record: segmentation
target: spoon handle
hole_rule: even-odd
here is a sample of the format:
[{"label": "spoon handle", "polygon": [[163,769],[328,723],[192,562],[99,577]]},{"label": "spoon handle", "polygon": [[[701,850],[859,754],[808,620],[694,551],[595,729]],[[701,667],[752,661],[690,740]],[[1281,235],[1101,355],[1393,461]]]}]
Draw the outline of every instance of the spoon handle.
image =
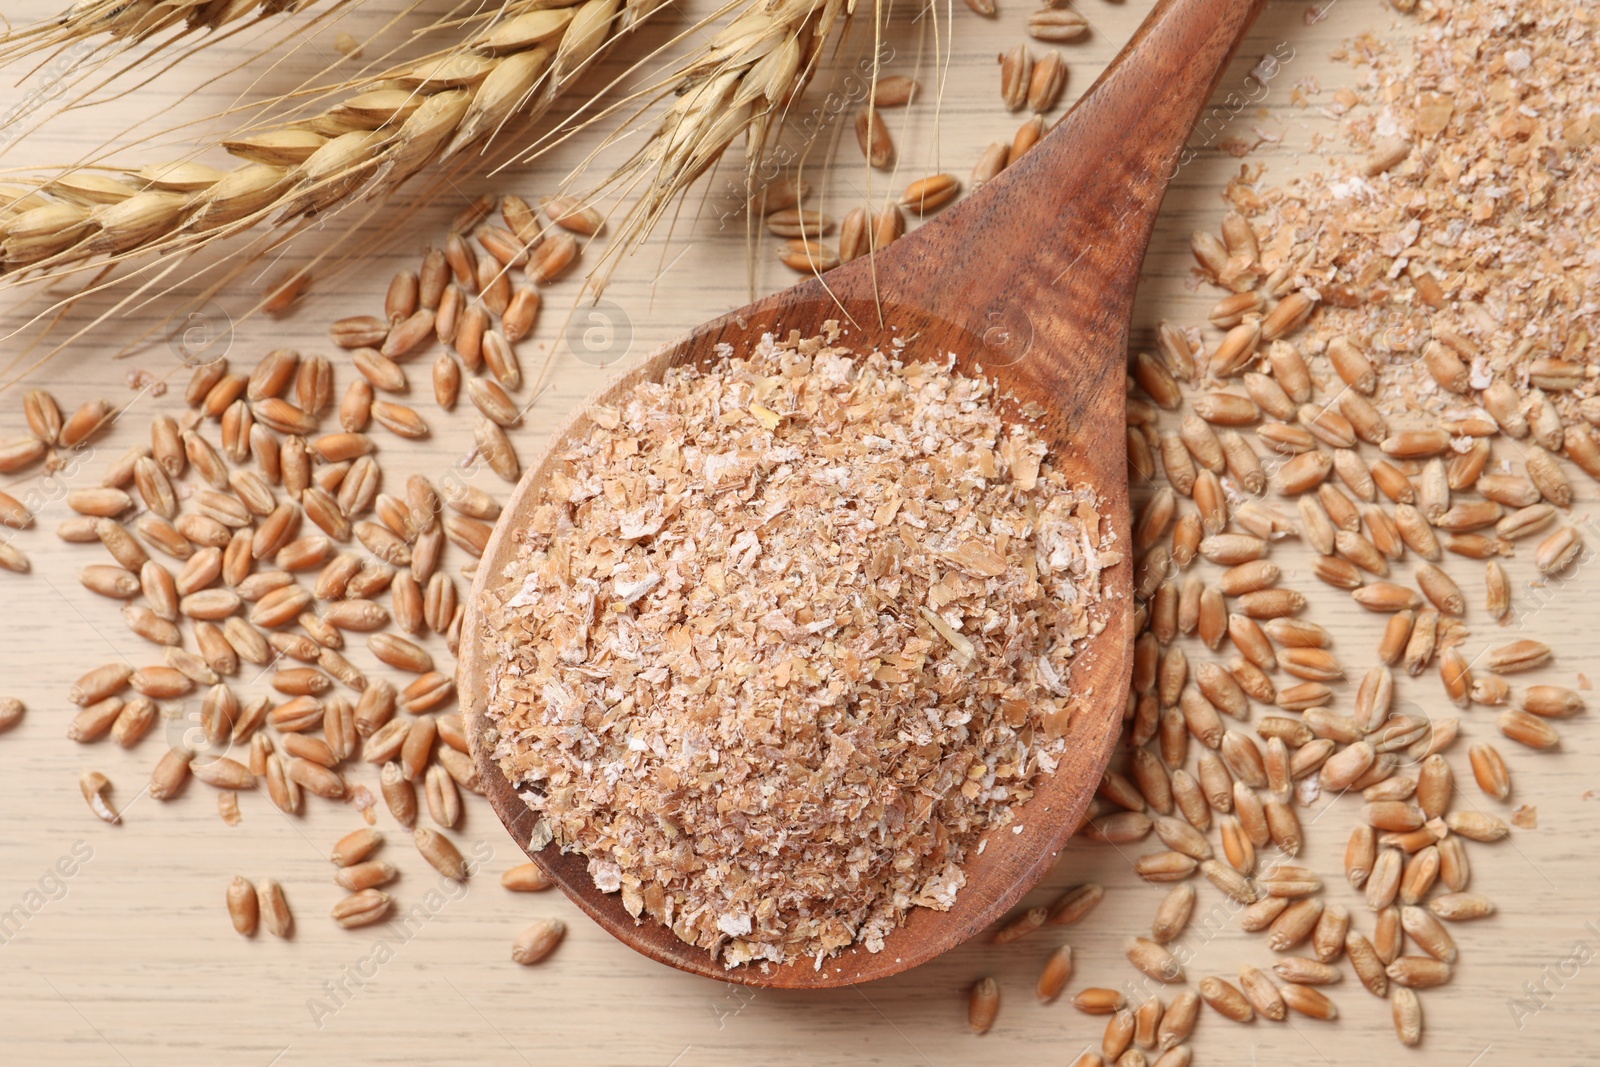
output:
[{"label": "spoon handle", "polygon": [[[1260,101],[1267,84],[1254,74],[1245,78],[1235,96],[1205,110],[1231,56],[1266,0],[1160,0],[1129,43],[1053,131],[993,181],[940,218],[939,225],[914,232],[879,256],[874,290],[916,306],[937,310],[978,340],[977,361],[1029,380],[1038,390],[1056,395],[1071,428],[1088,421],[1115,423],[1120,446],[1128,323],[1145,251],[1165,190],[1184,158],[1191,131],[1210,144],[1246,104]],[[1122,460],[1108,451],[1104,462],[1115,481]]]},{"label": "spoon handle", "polygon": [[1121,51],[1050,135],[1019,163],[1018,180],[1049,178],[1056,217],[1117,222],[1114,243],[1121,256],[1102,265],[1134,285],[1150,229],[1170,181],[1195,155],[1186,144],[1193,138],[1212,146],[1246,107],[1265,98],[1271,76],[1257,71],[1275,69],[1276,55],[1242,78],[1239,88],[1214,104],[1209,102],[1229,62],[1267,0],[1161,0]]}]

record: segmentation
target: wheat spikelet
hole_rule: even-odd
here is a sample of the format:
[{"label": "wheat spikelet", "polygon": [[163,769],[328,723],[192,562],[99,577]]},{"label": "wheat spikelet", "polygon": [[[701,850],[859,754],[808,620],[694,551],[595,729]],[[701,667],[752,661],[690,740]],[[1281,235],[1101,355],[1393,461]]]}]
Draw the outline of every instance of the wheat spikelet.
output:
[{"label": "wheat spikelet", "polygon": [[319,0],[157,0],[81,0],[58,17],[0,37],[0,65],[9,64],[25,56],[79,44],[104,35],[123,45],[146,41],[173,30],[177,36],[218,30],[247,18],[258,19],[299,12]]},{"label": "wheat spikelet", "polygon": [[226,171],[196,162],[149,167],[117,176],[103,169],[69,172],[32,188],[0,187],[0,271],[7,279],[28,270],[57,274],[86,267],[85,260],[121,261],[136,255],[184,252],[265,223],[278,227],[334,208],[361,193],[370,198],[385,195],[429,165],[483,146],[510,121],[536,119],[602,50],[657,9],[661,0],[595,0],[553,5],[551,0],[512,0],[492,15],[466,20],[472,30],[463,43],[343,86],[342,100],[323,111],[289,124],[243,132],[220,145],[243,164]]},{"label": "wheat spikelet", "polygon": [[622,218],[617,233],[590,279],[594,290],[602,289],[621,256],[644,239],[695,181],[717,162],[739,136],[746,136],[745,172],[752,183],[764,151],[782,127],[784,114],[815,72],[824,44],[853,16],[856,0],[759,0],[738,14],[699,54],[688,60],[662,88],[658,96],[676,95],[647,141],[597,188],[581,198],[592,199],[608,188],[644,189]]},{"label": "wheat spikelet", "polygon": [[[26,59],[38,59],[36,67],[21,77],[40,75],[40,83],[0,113],[0,146],[15,142],[43,122],[42,112],[69,110],[93,102],[91,98],[130,71],[140,69],[143,80],[123,86],[103,99],[118,100],[215,44],[276,18],[288,33],[303,39],[325,22],[361,0],[104,0],[83,0],[60,16],[0,36],[0,69]],[[280,19],[317,5],[322,9],[310,20]],[[268,55],[285,42],[281,37],[256,55]]]}]

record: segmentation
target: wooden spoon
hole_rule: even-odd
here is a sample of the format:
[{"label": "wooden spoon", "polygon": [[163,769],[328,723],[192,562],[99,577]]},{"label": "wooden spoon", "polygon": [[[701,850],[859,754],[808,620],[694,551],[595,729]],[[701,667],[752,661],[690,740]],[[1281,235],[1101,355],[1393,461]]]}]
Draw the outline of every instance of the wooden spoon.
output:
[{"label": "wooden spoon", "polygon": [[[927,352],[956,352],[963,373],[986,373],[1023,403],[1035,402],[1048,412],[1037,424],[1059,468],[1098,487],[1118,541],[1127,547],[1130,527],[1125,449],[1125,372],[1128,324],[1142,260],[1155,217],[1192,125],[1264,0],[1162,0],[1127,46],[1055,130],[998,178],[938,219],[882,250],[705,324],[609,387],[592,403],[617,404],[641,379],[659,380],[670,365],[714,363],[718,344],[742,353],[765,333],[815,335],[825,319],[839,318],[850,326],[844,342],[861,349],[919,335]],[[1036,782],[1036,796],[1019,811],[1015,832],[993,833],[984,852],[966,859],[967,883],[947,913],[915,908],[878,954],[852,947],[816,969],[811,959],[765,970],[755,964],[729,969],[650,918],[636,924],[617,895],[595,889],[582,856],[546,849],[529,853],[576,904],[619,939],[653,959],[720,980],[775,987],[831,987],[885,977],[923,963],[986,929],[1041,879],[1080,823],[1118,737],[1128,691],[1134,640],[1131,558],[1104,573],[1111,609],[1106,626],[1073,662],[1072,687],[1094,697],[1075,717],[1058,770]],[[483,556],[462,631],[458,677],[462,708],[485,793],[516,842],[525,848],[536,819],[488,754],[486,707],[492,655],[479,606],[518,550],[513,531],[526,524],[548,475],[550,456],[588,434],[591,424],[580,410],[554,435],[549,450],[516,487]]]}]

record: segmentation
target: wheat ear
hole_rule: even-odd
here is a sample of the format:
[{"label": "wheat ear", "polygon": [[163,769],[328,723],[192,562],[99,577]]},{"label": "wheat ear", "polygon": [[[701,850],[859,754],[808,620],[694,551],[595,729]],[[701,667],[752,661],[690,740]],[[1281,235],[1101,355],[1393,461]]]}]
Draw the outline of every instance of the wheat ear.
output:
[{"label": "wheat ear", "polygon": [[539,117],[604,48],[658,9],[661,0],[591,0],[553,8],[548,0],[513,0],[491,16],[462,44],[343,86],[347,94],[335,106],[291,124],[243,132],[220,145],[244,164],[224,171],[196,161],[148,168],[118,178],[97,169],[70,172],[30,189],[0,188],[0,269],[8,278],[28,269],[57,275],[100,256],[115,262],[143,254],[184,252],[264,223],[279,225],[329,210],[361,193],[371,198],[387,194],[428,165],[485,146],[507,123]]},{"label": "wheat ear", "polygon": [[690,186],[720,159],[738,137],[746,136],[745,172],[753,180],[766,148],[782,129],[784,115],[816,70],[824,44],[853,16],[856,0],[759,0],[738,14],[701,52],[686,62],[661,88],[658,97],[676,96],[645,143],[622,165],[582,199],[593,199],[610,188],[626,192],[644,187],[620,221],[616,235],[590,278],[593,288],[601,290],[620,257],[644,239]]},{"label": "wheat ear", "polygon": [[123,44],[141,43],[175,30],[174,37],[218,30],[247,18],[258,19],[300,12],[319,0],[232,0],[218,4],[217,0],[81,0],[59,16],[0,37],[0,65],[7,65],[29,54],[67,48],[105,36]]},{"label": "wheat ear", "polygon": [[[0,68],[37,58],[37,67],[21,78],[44,71],[40,85],[0,112],[0,141],[14,143],[49,120],[39,115],[47,110],[57,113],[91,104],[96,94],[137,68],[140,80],[121,84],[106,100],[121,99],[206,50],[273,19],[289,34],[306,41],[319,24],[335,19],[360,0],[175,0],[160,4],[148,0],[85,0],[58,17],[0,36]],[[255,59],[272,53],[286,40],[282,36],[257,52]],[[315,6],[321,7],[310,19],[281,18]]]}]

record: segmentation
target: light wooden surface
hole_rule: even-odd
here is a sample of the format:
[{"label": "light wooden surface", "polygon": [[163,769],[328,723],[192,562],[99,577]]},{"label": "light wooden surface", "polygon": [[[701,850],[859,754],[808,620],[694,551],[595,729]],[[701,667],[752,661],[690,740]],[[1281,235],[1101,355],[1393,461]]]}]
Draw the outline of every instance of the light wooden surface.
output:
[{"label": "light wooden surface", "polygon": [[[83,669],[114,658],[156,663],[152,648],[123,629],[115,607],[80,588],[75,573],[100,550],[61,544],[49,533],[67,511],[58,498],[17,542],[34,560],[31,576],[0,575],[0,690],[29,704],[23,725],[0,739],[0,917],[26,920],[0,930],[0,1061],[19,1064],[573,1063],[667,1065],[726,1063],[1065,1063],[1099,1040],[1103,1021],[1032,1001],[1036,968],[1059,940],[1075,946],[1074,984],[1127,985],[1139,976],[1122,958],[1122,941],[1145,930],[1162,889],[1139,884],[1129,863],[1143,849],[1074,844],[1030,904],[1080,880],[1104,882],[1108,900],[1081,926],[1047,931],[1006,949],[975,942],[911,973],[868,986],[823,993],[756,992],[677,973],[630,953],[557,897],[504,893],[496,876],[520,857],[483,802],[472,803],[457,839],[483,869],[465,888],[442,884],[396,832],[383,853],[404,872],[394,888],[410,924],[341,932],[325,916],[341,893],[329,880],[328,847],[361,820],[351,808],[322,803],[289,820],[258,796],[242,796],[243,825],[223,825],[209,788],[195,783],[172,804],[137,796],[162,745],[159,731],[132,752],[65,741],[66,688]],[[1197,1063],[1588,1063],[1586,1031],[1600,1010],[1600,981],[1587,961],[1600,946],[1600,906],[1594,892],[1600,805],[1588,798],[1600,739],[1582,717],[1562,724],[1562,751],[1539,755],[1502,741],[1517,784],[1512,804],[1537,804],[1539,825],[1497,845],[1471,846],[1475,887],[1501,903],[1497,917],[1455,929],[1463,957],[1451,986],[1422,994],[1428,1032],[1421,1050],[1402,1050],[1393,1039],[1386,1006],[1344,978],[1338,1023],[1233,1024],[1207,1012],[1196,1031]],[[997,107],[995,53],[1020,39],[1026,4],[1014,4],[994,23],[938,8],[938,27],[955,18],[954,49],[934,54],[934,11],[899,11],[892,71],[948,69],[936,140],[931,105],[895,118],[905,161],[895,179],[863,174],[846,123],[833,122],[824,137],[842,136],[829,208],[842,215],[842,197],[881,196],[936,162],[964,176],[981,147],[1016,127]],[[1316,105],[1357,74],[1325,57],[1342,37],[1410,26],[1374,0],[1340,0],[1316,23],[1303,3],[1273,3],[1223,85],[1237,87],[1257,56],[1293,49],[1266,97],[1242,111],[1222,137],[1274,136],[1250,159],[1287,174],[1314,132],[1332,129]],[[698,217],[692,201],[670,242],[656,241],[626,264],[606,299],[631,334],[624,365],[685,328],[747,300],[743,225],[735,218],[718,230],[716,192]],[[338,315],[377,310],[388,275],[437,237],[465,195],[482,190],[541,191],[576,160],[576,148],[501,178],[463,185],[401,226],[364,230],[361,264],[321,284],[290,319],[240,321],[230,357],[243,366],[279,344],[326,352],[325,323]],[[1210,146],[1179,174],[1156,235],[1134,336],[1146,338],[1159,318],[1200,322],[1211,298],[1186,287],[1188,231],[1220,218],[1219,188],[1241,162]],[[183,381],[177,358],[160,340],[113,359],[172,306],[170,300],[100,327],[26,377],[71,405],[98,395],[127,403],[131,369]],[[6,167],[74,159],[132,121],[157,113],[204,113],[244,80],[223,77],[201,101],[173,97],[224,64],[220,51],[113,105],[78,112],[6,149]],[[1547,588],[1531,588],[1527,553],[1511,561],[1522,631],[1552,643],[1558,659],[1535,679],[1573,686],[1592,662],[1591,604],[1600,587],[1591,565]],[[1261,938],[1241,933],[1211,886],[1200,883],[1201,913],[1215,916],[1183,940],[1191,977],[1271,962]],[[228,925],[222,891],[234,873],[279,878],[297,916],[293,939],[240,939]],[[1358,672],[1373,662],[1374,619],[1316,584],[1295,545],[1274,551],[1291,583],[1314,594],[1312,617],[1334,629],[1343,661]],[[396,482],[413,469],[437,476],[467,453],[466,417],[441,415],[426,397],[427,356],[409,365],[434,437],[417,445],[385,447],[385,470]],[[560,349],[551,381],[516,440],[526,457],[561,416],[611,372]],[[1083,0],[1095,33],[1067,50],[1079,92],[1136,24],[1147,4]],[[1309,810],[1306,858],[1368,929],[1371,919],[1337,876],[1353,798]],[[145,394],[68,484],[94,484],[110,456],[143,438],[150,413],[179,410],[180,397]],[[526,970],[508,962],[510,938],[535,915],[561,915],[572,927],[565,944],[544,966]],[[998,977],[1005,999],[995,1031],[980,1040],[964,1028],[964,989],[982,973]],[[82,768],[108,773],[127,818],[115,829],[93,820],[77,792]],[[261,83],[289,87],[332,57],[330,25]],[[20,326],[67,290],[37,286],[0,293],[5,325]],[[1433,677],[1401,680],[1399,696],[1434,714],[1453,715]],[[1472,599],[1473,653],[1501,637],[1483,615],[1473,569],[1456,568]],[[1463,740],[1450,754],[1466,802],[1509,815],[1470,784]],[[254,270],[213,305],[241,317],[260,281]],[[540,338],[551,340],[577,283],[565,281],[552,293]],[[20,388],[0,394],[0,438],[20,430]],[[755,271],[762,292],[790,280],[763,247]],[[92,319],[98,297],[68,311],[51,336],[65,336]],[[1463,712],[1468,740],[1493,735],[1491,710]],[[1544,1010],[1518,1019],[1509,1002],[1542,985]],[[27,0],[6,13],[21,23],[53,12],[55,3]],[[1309,109],[1289,104],[1291,83],[1320,82]],[[0,364],[40,356],[13,339],[0,346]],[[1574,517],[1585,519],[1598,494],[1580,478]],[[492,473],[467,473],[472,482],[503,496]],[[291,261],[319,248],[315,232],[293,247]],[[35,477],[0,481],[14,493],[41,486]],[[366,21],[393,5],[367,4]]]}]

